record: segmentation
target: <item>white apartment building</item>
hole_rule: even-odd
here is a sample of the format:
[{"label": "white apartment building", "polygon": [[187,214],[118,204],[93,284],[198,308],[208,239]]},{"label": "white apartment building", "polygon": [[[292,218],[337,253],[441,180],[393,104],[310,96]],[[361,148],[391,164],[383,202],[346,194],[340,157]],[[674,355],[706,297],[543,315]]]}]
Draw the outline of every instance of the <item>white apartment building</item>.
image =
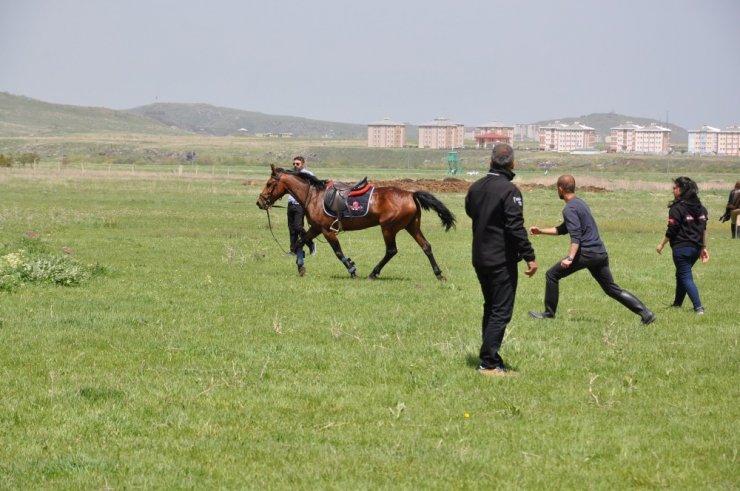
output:
[{"label": "white apartment building", "polygon": [[569,125],[556,121],[556,122],[540,127],[538,132],[539,136],[539,150],[561,152],[570,152],[577,149],[593,148],[596,141],[596,136],[595,129],[577,122]]},{"label": "white apartment building", "polygon": [[707,125],[703,125],[700,129],[688,131],[688,153],[693,154],[708,154],[740,156],[740,127],[736,126],[730,126],[723,130]]},{"label": "white apartment building", "polygon": [[389,118],[384,118],[380,121],[368,124],[368,147],[385,148],[401,148],[405,146],[406,133],[405,124],[393,121]]},{"label": "white apartment building", "polygon": [[465,128],[463,124],[449,121],[447,118],[436,118],[432,121],[418,125],[419,137],[418,148],[444,149],[449,149],[464,148],[464,138]]}]

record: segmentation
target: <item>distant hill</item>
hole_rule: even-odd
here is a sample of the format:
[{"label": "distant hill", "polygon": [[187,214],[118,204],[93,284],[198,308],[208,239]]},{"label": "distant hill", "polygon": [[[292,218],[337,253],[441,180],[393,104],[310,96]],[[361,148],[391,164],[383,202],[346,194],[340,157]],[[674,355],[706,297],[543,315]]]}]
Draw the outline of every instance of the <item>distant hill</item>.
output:
[{"label": "distant hill", "polygon": [[688,143],[688,133],[686,129],[673,124],[663,122],[653,119],[622,115],[614,113],[592,113],[592,114],[576,117],[566,117],[555,119],[541,121],[534,123],[541,126],[558,121],[569,124],[578,122],[594,128],[601,141],[610,135],[610,128],[618,126],[629,121],[642,126],[648,126],[653,123],[671,129],[671,143]]},{"label": "distant hill", "polygon": [[172,134],[185,134],[182,130],[170,128],[157,121],[124,111],[119,111],[103,108],[53,104],[22,96],[13,95],[5,92],[0,92],[0,136],[38,136],[96,132],[114,132]]},{"label": "distant hill", "polygon": [[219,136],[239,134],[251,135],[271,133],[276,134],[287,133],[296,137],[354,139],[367,138],[367,126],[363,125],[322,121],[290,116],[271,115],[262,113],[214,106],[206,104],[156,103],[128,110],[132,113],[158,121],[165,125],[177,127],[191,132]]}]

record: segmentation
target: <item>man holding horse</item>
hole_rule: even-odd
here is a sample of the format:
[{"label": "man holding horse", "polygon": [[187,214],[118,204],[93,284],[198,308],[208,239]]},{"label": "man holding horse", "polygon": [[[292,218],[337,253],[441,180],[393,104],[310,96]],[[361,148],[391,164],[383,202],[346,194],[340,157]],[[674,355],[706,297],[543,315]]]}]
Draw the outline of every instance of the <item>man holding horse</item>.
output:
[{"label": "man holding horse", "polygon": [[[296,247],[298,243],[298,239],[303,237],[306,232],[304,226],[305,213],[303,208],[297,200],[290,194],[288,194],[288,201],[287,214],[288,226],[290,237],[290,250],[293,255],[297,254]],[[302,156],[297,156],[293,158],[293,167],[294,171],[312,175],[314,174],[305,167],[305,158]],[[313,240],[306,242],[311,255],[315,255],[316,251],[315,244]]]},{"label": "man holding horse", "polygon": [[507,326],[512,317],[518,281],[518,262],[524,259],[527,263],[525,274],[529,277],[533,276],[538,268],[535,258],[535,252],[528,238],[523,219],[523,202],[521,192],[511,182],[514,177],[514,150],[509,144],[499,143],[494,146],[488,174],[471,185],[465,200],[466,213],[471,217],[473,234],[472,249],[472,260],[481,288],[484,300],[482,323],[482,345],[480,351],[479,373],[484,375],[503,376],[509,374],[499,353]]}]

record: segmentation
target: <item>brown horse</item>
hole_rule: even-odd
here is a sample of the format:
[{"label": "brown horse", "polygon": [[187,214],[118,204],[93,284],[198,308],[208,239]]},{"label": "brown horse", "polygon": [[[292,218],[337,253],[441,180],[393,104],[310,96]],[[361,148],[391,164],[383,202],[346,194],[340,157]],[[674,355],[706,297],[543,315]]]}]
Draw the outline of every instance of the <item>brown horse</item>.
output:
[{"label": "brown horse", "polygon": [[429,259],[434,273],[439,280],[444,279],[432,253],[432,247],[420,230],[421,210],[433,210],[438,214],[446,231],[455,226],[455,217],[449,209],[430,193],[419,191],[414,192],[394,187],[378,187],[374,190],[367,214],[363,217],[341,219],[339,224],[336,218],[325,214],[323,203],[327,181],[321,180],[310,174],[286,170],[271,165],[271,175],[259,196],[257,205],[260,209],[268,210],[276,200],[289,192],[304,208],[311,229],[300,239],[296,249],[298,269],[301,276],[305,271],[303,245],[321,232],[331,246],[336,256],[344,265],[352,278],[356,278],[356,268],[353,262],[343,254],[337,235],[338,230],[359,230],[380,225],[386,248],[384,256],[369,275],[369,279],[376,279],[382,269],[398,251],[396,245],[396,236],[403,228],[413,237]]}]

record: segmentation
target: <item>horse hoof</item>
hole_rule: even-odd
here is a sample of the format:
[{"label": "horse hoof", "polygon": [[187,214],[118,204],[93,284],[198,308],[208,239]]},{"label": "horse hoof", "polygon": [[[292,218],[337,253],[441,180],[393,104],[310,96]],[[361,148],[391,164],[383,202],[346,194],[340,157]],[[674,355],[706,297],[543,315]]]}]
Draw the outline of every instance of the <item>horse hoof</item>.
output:
[{"label": "horse hoof", "polygon": [[446,279],[443,275],[439,274],[441,275],[437,275],[437,279],[440,281],[446,281]]},{"label": "horse hoof", "polygon": [[378,277],[374,274],[370,274],[368,277],[369,280],[376,280],[377,278]]},{"label": "horse hoof", "polygon": [[299,266],[298,269],[298,273],[301,277],[305,275],[306,270],[304,266]]}]

